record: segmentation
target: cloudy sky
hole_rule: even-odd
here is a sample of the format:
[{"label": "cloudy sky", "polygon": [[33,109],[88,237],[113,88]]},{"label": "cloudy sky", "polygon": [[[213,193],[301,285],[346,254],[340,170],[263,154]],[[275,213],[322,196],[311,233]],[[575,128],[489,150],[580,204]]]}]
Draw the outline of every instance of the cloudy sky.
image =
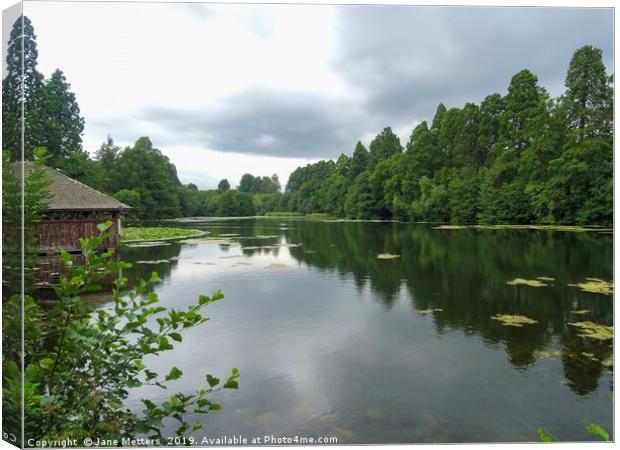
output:
[{"label": "cloudy sky", "polygon": [[359,138],[366,144],[385,126],[391,125],[405,143],[414,125],[431,118],[438,103],[460,107],[467,101],[478,102],[492,92],[505,93],[511,76],[523,68],[531,69],[553,96],[561,93],[568,63],[574,50],[587,43],[602,48],[609,72],[613,66],[613,13],[611,9],[377,6],[91,3],[24,2],[24,11],[34,24],[39,50],[39,68],[47,77],[57,68],[63,70],[77,98],[86,122],[84,147],[93,153],[109,133],[123,147],[146,135],[173,161],[183,182],[192,182],[203,188],[213,187],[225,176],[235,186],[245,171],[258,175],[278,174],[284,181],[295,167],[320,159],[337,157],[342,152],[350,154]]}]

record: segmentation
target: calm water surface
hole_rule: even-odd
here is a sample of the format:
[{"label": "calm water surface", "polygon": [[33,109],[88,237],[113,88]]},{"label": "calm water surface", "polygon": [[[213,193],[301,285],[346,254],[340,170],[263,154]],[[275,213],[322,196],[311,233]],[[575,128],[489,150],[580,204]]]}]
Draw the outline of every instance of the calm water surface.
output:
[{"label": "calm water surface", "polygon": [[[226,297],[205,310],[211,321],[188,332],[175,350],[148,362],[163,374],[176,365],[186,374],[173,388],[189,392],[206,386],[205,373],[225,377],[233,366],[240,368],[240,389],[216,394],[224,409],[206,417],[207,436],[233,435],[336,436],[341,443],[536,441],[536,428],[542,427],[560,440],[593,440],[583,427],[593,421],[612,431],[612,372],[602,362],[613,354],[611,342],[583,338],[567,323],[586,320],[611,326],[613,319],[613,297],[584,292],[568,284],[583,282],[587,276],[612,281],[612,236],[603,234],[521,230],[437,229],[425,224],[311,221],[279,219],[247,219],[186,223],[180,226],[203,229],[230,241],[175,243],[150,247],[122,247],[122,258],[135,264],[128,274],[131,280],[157,270],[163,281],[156,289],[165,307],[184,308],[197,301],[198,295],[221,289]],[[538,321],[522,327],[507,327],[490,317],[496,314],[520,314]],[[516,278],[532,279],[540,276],[556,278],[551,287],[512,286],[505,283]],[[140,389],[133,395],[131,405],[138,408],[141,396],[163,401],[172,391]],[[399,254],[400,258],[385,261],[377,258],[380,253]],[[590,310],[585,316],[572,313],[577,310]]]}]

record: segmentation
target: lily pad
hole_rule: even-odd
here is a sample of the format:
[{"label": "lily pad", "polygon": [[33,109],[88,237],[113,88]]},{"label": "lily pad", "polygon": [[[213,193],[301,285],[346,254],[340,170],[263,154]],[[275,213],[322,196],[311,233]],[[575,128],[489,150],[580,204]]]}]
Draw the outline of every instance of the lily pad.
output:
[{"label": "lily pad", "polygon": [[377,255],[377,259],[388,260],[399,258],[400,258],[400,255],[396,254],[384,253]]},{"label": "lily pad", "polygon": [[569,286],[576,287],[580,289],[585,292],[595,293],[609,296],[613,295],[613,283],[611,282],[596,278],[586,278],[585,282],[573,284],[569,284]]},{"label": "lily pad", "polygon": [[599,359],[592,353],[587,352],[583,352],[580,354],[589,359],[593,361],[599,361]]},{"label": "lily pad", "polygon": [[227,239],[207,238],[197,238],[193,239],[186,239],[179,242],[192,245],[207,244],[215,244],[227,246],[231,246],[233,242]]},{"label": "lily pad", "polygon": [[465,229],[470,228],[470,227],[463,225],[442,225],[438,226],[432,228],[434,229],[446,230]]},{"label": "lily pad", "polygon": [[415,311],[419,314],[425,315],[430,314],[434,312],[439,312],[443,311],[443,309],[437,308],[435,309],[417,310]]},{"label": "lily pad", "polygon": [[555,279],[554,277],[538,276],[540,277],[536,277],[536,279],[544,281],[552,282],[556,280]]},{"label": "lily pad", "polygon": [[585,321],[583,322],[573,322],[567,324],[579,329],[578,335],[582,337],[600,340],[613,340],[613,326],[608,326],[594,323],[590,321]]},{"label": "lily pad", "polygon": [[582,315],[587,314],[591,312],[590,310],[577,310],[573,311],[571,311],[569,312],[573,314]]},{"label": "lily pad", "polygon": [[286,264],[278,263],[273,263],[268,266],[265,267],[268,268],[275,269],[284,268],[288,266]]},{"label": "lily pad", "polygon": [[148,247],[165,246],[171,245],[170,243],[166,242],[151,242],[144,241],[140,242],[131,243],[123,244],[127,247],[132,248],[144,248]]},{"label": "lily pad", "polygon": [[170,262],[170,260],[166,259],[163,259],[159,260],[145,260],[135,261],[135,264],[157,264]]},{"label": "lily pad", "polygon": [[549,285],[545,283],[539,279],[531,279],[531,280],[520,278],[514,278],[516,279],[506,282],[506,284],[511,285],[526,285],[532,287],[544,287]]},{"label": "lily pad", "polygon": [[527,324],[533,324],[537,323],[537,321],[528,317],[520,315],[496,315],[491,317],[492,320],[496,320],[501,322],[505,326],[521,327]]}]

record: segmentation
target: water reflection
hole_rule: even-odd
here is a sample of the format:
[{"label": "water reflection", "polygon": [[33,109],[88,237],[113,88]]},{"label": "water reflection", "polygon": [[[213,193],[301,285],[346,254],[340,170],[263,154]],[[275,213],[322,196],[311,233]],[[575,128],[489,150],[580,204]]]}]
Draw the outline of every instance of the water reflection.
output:
[{"label": "water reflection", "polygon": [[[528,432],[545,425],[564,439],[590,439],[582,432],[584,419],[610,425],[612,404],[607,393],[612,390],[609,361],[612,352],[611,341],[582,338],[569,322],[586,321],[611,325],[613,321],[613,298],[568,286],[590,277],[612,280],[612,237],[607,235],[518,230],[438,230],[429,225],[381,223],[251,219],[187,224],[192,228],[201,228],[230,243],[170,243],[164,246],[123,248],[123,259],[135,262],[128,278],[146,277],[155,269],[165,281],[159,289],[160,297],[176,307],[191,303],[196,294],[222,288],[228,300],[215,307],[208,350],[202,348],[203,336],[188,336],[176,363],[197,373],[235,361],[246,377],[242,398],[226,397],[231,409],[225,420],[213,419],[213,427],[220,431],[252,433],[299,430],[340,434],[345,442],[454,442],[535,439]],[[490,317],[497,314],[523,315],[537,322],[523,327],[505,326]],[[506,284],[515,278],[534,279],[541,276],[555,279],[542,288]],[[393,260],[377,259],[379,253],[400,255]]]}]

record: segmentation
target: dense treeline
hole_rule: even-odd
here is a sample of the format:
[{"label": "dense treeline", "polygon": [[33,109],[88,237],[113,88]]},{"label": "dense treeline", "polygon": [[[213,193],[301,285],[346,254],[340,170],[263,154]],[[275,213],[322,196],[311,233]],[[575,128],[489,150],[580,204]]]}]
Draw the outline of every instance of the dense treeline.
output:
[{"label": "dense treeline", "polygon": [[12,161],[21,159],[20,101],[21,69],[24,65],[23,85],[26,111],[25,158],[30,159],[38,147],[47,147],[48,164],[82,182],[105,192],[134,207],[132,216],[143,219],[212,215],[225,216],[245,216],[275,211],[320,212],[351,218],[397,218],[406,220],[469,223],[479,222],[608,224],[612,222],[613,160],[613,77],[607,77],[601,50],[588,45],[578,49],[571,60],[565,82],[566,92],[558,98],[551,98],[532,72],[524,70],[513,76],[505,96],[495,93],[486,97],[479,105],[468,103],[462,108],[448,108],[440,104],[431,123],[423,121],[414,129],[404,147],[390,128],[386,128],[366,147],[359,141],[352,154],[298,168],[292,173],[282,195],[278,177],[243,175],[237,189],[232,189],[228,179],[221,180],[217,189],[202,191],[192,184],[184,185],[178,180],[175,165],[144,136],[131,147],[120,149],[109,137],[92,158],[82,147],[83,120],[75,96],[61,71],[57,69],[47,81],[37,70],[36,38],[31,22],[24,16],[22,55],[22,22],[18,19],[11,32],[7,57],[8,74],[3,81],[3,126],[4,148]]},{"label": "dense treeline", "polygon": [[539,86],[537,77],[526,69],[512,77],[506,96],[495,93],[488,96],[478,105],[469,102],[462,108],[447,109],[440,103],[430,126],[425,120],[415,128],[404,148],[388,126],[371,143],[367,150],[359,141],[352,156],[341,155],[337,161],[322,161],[294,170],[286,187],[287,206],[292,210],[304,213],[322,212],[355,218],[386,218],[463,223],[483,222],[608,224],[612,222],[613,167],[613,78],[607,76],[600,49],[586,45],[575,52],[568,69],[565,93],[558,98],[551,98],[545,89]]}]

